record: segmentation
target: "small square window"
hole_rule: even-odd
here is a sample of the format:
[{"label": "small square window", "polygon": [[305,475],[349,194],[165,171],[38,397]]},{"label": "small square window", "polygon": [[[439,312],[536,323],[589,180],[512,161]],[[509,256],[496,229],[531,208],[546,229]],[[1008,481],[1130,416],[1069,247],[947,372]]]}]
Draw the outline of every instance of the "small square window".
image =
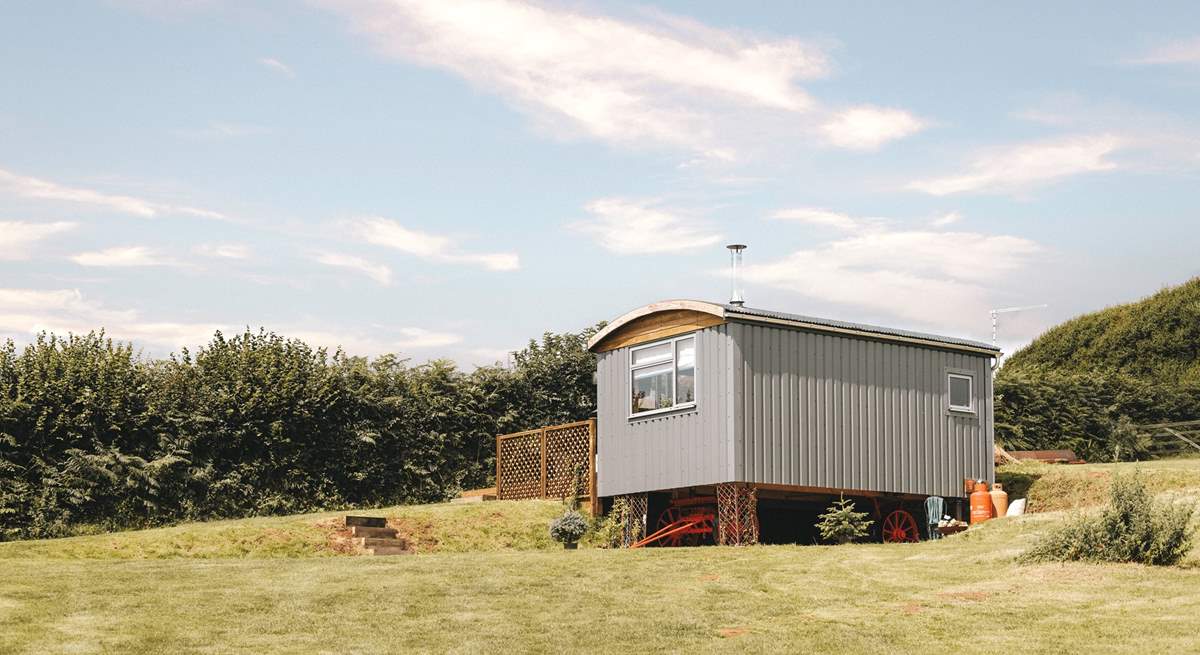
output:
[{"label": "small square window", "polygon": [[960,411],[965,411],[969,412],[974,411],[973,404],[973,379],[970,375],[952,374],[948,374],[949,396],[949,401],[950,409]]}]

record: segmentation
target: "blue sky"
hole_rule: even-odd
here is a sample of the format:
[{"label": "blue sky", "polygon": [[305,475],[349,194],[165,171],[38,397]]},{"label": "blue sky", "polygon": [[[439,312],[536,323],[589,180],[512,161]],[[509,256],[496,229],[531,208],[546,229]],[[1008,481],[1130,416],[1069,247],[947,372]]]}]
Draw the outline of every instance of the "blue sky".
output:
[{"label": "blue sky", "polygon": [[748,305],[990,339],[989,308],[1045,303],[1048,308],[1004,316],[1000,341],[1008,350],[1076,313],[1137,298],[1200,274],[1200,111],[1200,5],[1160,3],[1152,11],[1125,4],[830,3],[407,1],[239,2],[126,0],[100,3],[5,3],[0,13],[0,332],[23,343],[39,330],[78,331],[101,327],[157,356],[204,342],[213,331],[259,326],[358,354],[401,352],[417,361],[445,355],[465,365],[491,363],[544,331],[577,330],[645,303],[668,298],[727,299],[726,242],[745,242]]}]

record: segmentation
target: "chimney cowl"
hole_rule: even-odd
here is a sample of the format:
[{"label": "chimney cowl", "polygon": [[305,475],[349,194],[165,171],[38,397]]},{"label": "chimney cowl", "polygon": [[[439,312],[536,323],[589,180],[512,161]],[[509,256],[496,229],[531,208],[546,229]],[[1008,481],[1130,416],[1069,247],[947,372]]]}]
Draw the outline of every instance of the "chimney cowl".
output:
[{"label": "chimney cowl", "polygon": [[744,295],[741,283],[742,255],[743,251],[748,247],[744,244],[731,244],[726,246],[730,252],[731,260],[731,296],[729,304],[737,306],[744,306]]}]

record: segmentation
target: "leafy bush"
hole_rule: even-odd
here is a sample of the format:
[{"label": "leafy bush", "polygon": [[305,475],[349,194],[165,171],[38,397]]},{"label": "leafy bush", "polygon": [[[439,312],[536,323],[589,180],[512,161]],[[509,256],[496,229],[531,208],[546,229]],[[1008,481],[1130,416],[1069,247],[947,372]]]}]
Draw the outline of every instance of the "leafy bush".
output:
[{"label": "leafy bush", "polygon": [[628,500],[623,497],[618,497],[613,500],[612,505],[606,515],[594,517],[591,540],[593,544],[601,548],[619,548],[625,545],[625,526],[626,518],[630,510]]},{"label": "leafy bush", "polygon": [[819,531],[823,539],[840,544],[844,544],[868,535],[873,521],[867,519],[868,513],[855,511],[853,502],[842,497],[834,502],[819,518],[817,525]]},{"label": "leafy bush", "polygon": [[1191,548],[1195,530],[1191,524],[1195,506],[1189,504],[1157,502],[1150,494],[1140,476],[1136,474],[1132,476],[1115,476],[1112,481],[1110,504],[1099,514],[1085,515],[1070,521],[1048,535],[1024,556],[1027,561],[1041,562],[1054,561],[1130,562],[1154,565],[1173,565],[1182,560]]},{"label": "leafy bush", "polygon": [[493,481],[495,435],[588,417],[595,409],[594,358],[584,347],[596,327],[578,334],[548,335],[517,354],[515,367],[485,366],[467,374],[447,360],[412,366],[395,354],[368,360],[322,350],[265,331],[216,336],[199,350],[151,361],[101,332],[65,337],[42,335],[21,350],[12,341],[0,342],[0,540],[70,535],[84,528],[110,530],[192,521],[443,500],[463,488],[484,487]]},{"label": "leafy bush", "polygon": [[549,530],[551,538],[564,544],[577,542],[588,531],[588,521],[580,512],[572,510],[555,519],[550,523]]},{"label": "leafy bush", "polygon": [[1200,415],[1200,277],[1164,290],[1141,301],[1085,314],[1054,327],[1014,354],[1002,366],[995,379],[995,422],[997,439],[1009,450],[1070,449],[1090,461],[1138,460],[1150,455],[1151,443],[1135,431],[1132,425],[1188,420]]}]

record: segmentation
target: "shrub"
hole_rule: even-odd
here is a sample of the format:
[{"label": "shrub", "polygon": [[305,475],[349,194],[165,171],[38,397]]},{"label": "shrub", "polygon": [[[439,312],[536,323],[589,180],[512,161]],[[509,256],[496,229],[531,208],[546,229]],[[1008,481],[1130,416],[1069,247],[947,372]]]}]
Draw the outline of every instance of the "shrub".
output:
[{"label": "shrub", "polygon": [[1039,562],[1056,561],[1131,562],[1153,565],[1173,565],[1182,560],[1191,547],[1195,531],[1191,524],[1194,508],[1192,504],[1169,503],[1154,501],[1140,475],[1114,476],[1110,493],[1110,503],[1101,513],[1082,516],[1067,523],[1051,533],[1025,555],[1027,561]]},{"label": "shrub", "polygon": [[835,501],[819,519],[817,526],[822,538],[840,544],[844,544],[868,535],[873,521],[867,519],[868,513],[855,511],[853,502],[842,497]]},{"label": "shrub", "polygon": [[587,531],[588,523],[585,517],[577,511],[571,510],[551,522],[549,528],[551,539],[565,544],[577,542]]},{"label": "shrub", "polygon": [[626,517],[629,511],[629,505],[627,499],[618,496],[614,501],[607,515],[595,518],[591,541],[595,545],[602,548],[619,548],[625,545],[624,538]]}]

